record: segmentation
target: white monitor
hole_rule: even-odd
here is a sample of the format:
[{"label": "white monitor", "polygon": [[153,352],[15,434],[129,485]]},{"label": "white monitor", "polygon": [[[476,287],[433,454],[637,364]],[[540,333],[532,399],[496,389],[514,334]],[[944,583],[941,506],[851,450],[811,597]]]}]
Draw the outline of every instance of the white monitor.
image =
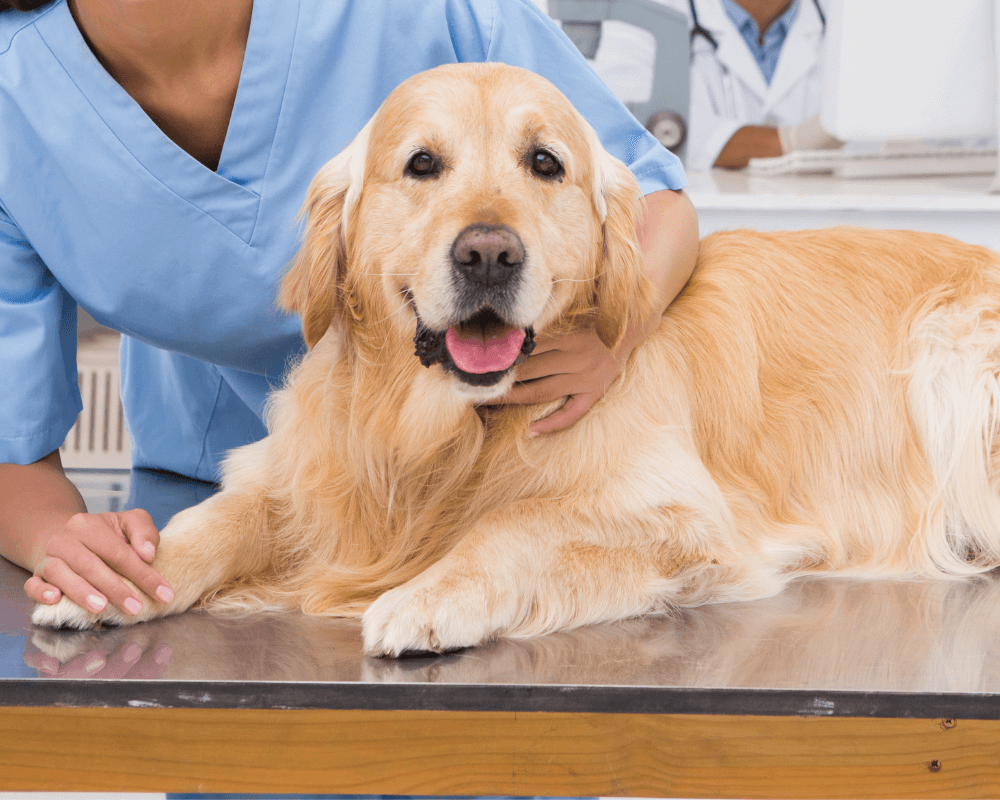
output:
[{"label": "white monitor", "polygon": [[833,0],[827,4],[824,62],[824,93],[821,115],[824,128],[843,141],[910,139],[967,139],[994,136],[997,130],[998,49],[994,47],[1000,12],[998,0]]}]

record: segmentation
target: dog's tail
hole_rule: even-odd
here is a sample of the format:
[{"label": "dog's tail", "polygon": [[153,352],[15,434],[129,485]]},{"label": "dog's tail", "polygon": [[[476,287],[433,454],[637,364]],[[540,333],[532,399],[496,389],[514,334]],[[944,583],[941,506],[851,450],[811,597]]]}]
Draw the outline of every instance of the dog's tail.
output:
[{"label": "dog's tail", "polygon": [[912,364],[908,385],[908,405],[931,473],[933,488],[919,531],[911,546],[911,560],[920,572],[941,575],[966,575],[982,572],[1000,565],[1000,308],[996,295],[940,303],[911,327]]}]

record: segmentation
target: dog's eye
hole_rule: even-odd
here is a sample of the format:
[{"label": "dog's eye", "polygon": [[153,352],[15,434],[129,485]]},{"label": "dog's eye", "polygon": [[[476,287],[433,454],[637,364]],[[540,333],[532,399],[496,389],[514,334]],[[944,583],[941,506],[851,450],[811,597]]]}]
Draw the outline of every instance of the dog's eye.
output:
[{"label": "dog's eye", "polygon": [[546,150],[542,149],[537,149],[531,153],[530,160],[532,170],[537,174],[543,177],[550,178],[555,178],[562,174],[563,168],[560,162],[553,154]]},{"label": "dog's eye", "polygon": [[440,173],[440,165],[437,159],[429,153],[421,151],[412,156],[406,166],[406,173],[411,176],[421,178],[429,177]]}]

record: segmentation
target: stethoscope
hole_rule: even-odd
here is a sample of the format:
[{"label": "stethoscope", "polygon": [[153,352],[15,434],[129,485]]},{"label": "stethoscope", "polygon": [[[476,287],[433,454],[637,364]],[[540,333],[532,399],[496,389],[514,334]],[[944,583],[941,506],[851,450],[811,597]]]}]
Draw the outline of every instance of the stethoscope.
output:
[{"label": "stethoscope", "polygon": [[[699,35],[706,39],[715,51],[718,49],[718,42],[712,34],[700,24],[695,6],[694,0],[688,0],[693,22],[693,27],[690,33],[690,39],[692,43],[694,38]],[[820,19],[823,33],[825,34],[826,24],[825,16],[821,8],[819,0],[812,0]]]}]

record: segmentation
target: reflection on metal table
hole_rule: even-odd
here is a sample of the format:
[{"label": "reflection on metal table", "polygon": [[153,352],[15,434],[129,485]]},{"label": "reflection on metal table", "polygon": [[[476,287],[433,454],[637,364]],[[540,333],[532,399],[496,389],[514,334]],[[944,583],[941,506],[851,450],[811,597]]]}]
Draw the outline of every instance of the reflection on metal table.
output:
[{"label": "reflection on metal table", "polygon": [[[232,617],[196,611],[130,628],[77,632],[32,629],[21,586],[27,574],[0,559],[0,790],[269,791],[406,794],[482,794],[791,797],[995,796],[1000,790],[1000,581],[990,577],[968,582],[807,580],[768,600],[705,607],[525,640],[505,640],[449,655],[387,660],[363,656],[358,621],[272,613]],[[168,475],[138,471],[108,478],[131,483],[128,504],[149,509],[158,523],[211,493],[214,487]],[[87,475],[92,497],[100,496],[99,475]]]}]

